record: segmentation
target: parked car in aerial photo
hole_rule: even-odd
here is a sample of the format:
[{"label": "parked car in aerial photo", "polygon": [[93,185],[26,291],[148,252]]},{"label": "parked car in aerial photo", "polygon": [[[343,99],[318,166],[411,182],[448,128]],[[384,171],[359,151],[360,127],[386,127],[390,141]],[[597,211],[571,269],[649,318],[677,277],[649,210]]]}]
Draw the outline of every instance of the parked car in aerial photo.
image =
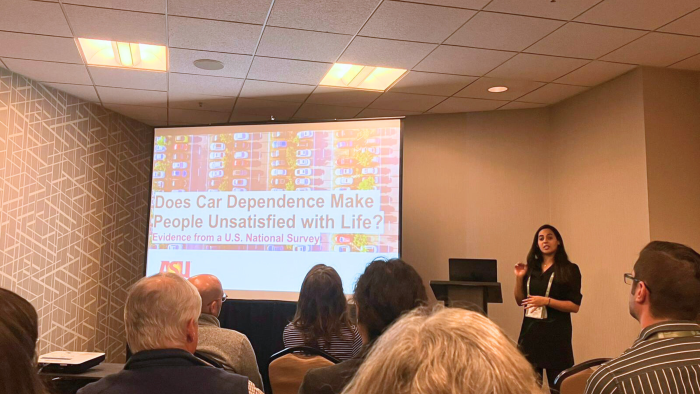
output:
[{"label": "parked car in aerial photo", "polygon": [[154,154],[154,161],[160,161],[165,160],[166,156],[164,153],[157,153],[159,154]]},{"label": "parked car in aerial photo", "polygon": [[175,162],[173,163],[172,164],[172,168],[175,169],[184,169],[188,167],[187,162]]},{"label": "parked car in aerial photo", "polygon": [[311,160],[309,159],[296,159],[296,165],[299,166],[310,166],[311,164]]},{"label": "parked car in aerial photo", "polygon": [[336,168],[334,172],[335,175],[337,176],[348,175],[352,175],[353,173],[353,169],[351,168]]},{"label": "parked car in aerial photo", "polygon": [[153,178],[156,179],[164,178],[165,176],[165,171],[156,171],[154,172],[153,173]]},{"label": "parked car in aerial photo", "polygon": [[155,145],[154,150],[156,152],[164,152],[168,149],[163,145]]},{"label": "parked car in aerial photo", "polygon": [[235,152],[234,154],[234,158],[237,159],[245,159],[249,158],[249,153],[247,152]]},{"label": "parked car in aerial photo", "polygon": [[209,169],[220,169],[224,168],[224,164],[223,161],[213,161],[209,163]]},{"label": "parked car in aerial photo", "polygon": [[306,186],[311,185],[311,179],[307,178],[299,178],[295,179],[295,185],[302,185]]},{"label": "parked car in aerial photo", "polygon": [[312,151],[307,149],[303,149],[305,150],[299,150],[296,152],[296,156],[299,157],[311,157],[312,155]]},{"label": "parked car in aerial photo", "polygon": [[181,143],[185,143],[189,142],[189,138],[188,136],[180,135],[182,136],[177,136],[175,137],[175,141]]},{"label": "parked car in aerial photo", "polygon": [[287,141],[273,141],[272,143],[272,147],[273,149],[286,148],[287,146]]},{"label": "parked car in aerial photo", "polygon": [[353,183],[353,179],[348,177],[340,177],[335,179],[335,184],[338,185],[352,185]]},{"label": "parked car in aerial photo", "polygon": [[312,169],[304,168],[302,169],[296,169],[295,172],[295,176],[311,176],[313,175],[313,171]]},{"label": "parked car in aerial photo", "polygon": [[233,179],[232,182],[233,186],[247,186],[248,182],[246,179]]},{"label": "parked car in aerial photo", "polygon": [[172,176],[176,177],[180,176],[185,177],[189,174],[188,173],[186,170],[175,170],[173,171],[172,172]]},{"label": "parked car in aerial photo", "polygon": [[192,156],[188,153],[177,153],[173,154],[173,160],[178,160],[180,161],[185,160],[189,160],[191,157]]},{"label": "parked car in aerial photo", "polygon": [[209,157],[210,160],[221,159],[223,159],[225,156],[225,152],[210,152]]},{"label": "parked car in aerial photo", "polygon": [[246,176],[249,174],[248,170],[234,170],[232,174],[234,176]]},{"label": "parked car in aerial photo", "polygon": [[313,131],[305,130],[307,131],[302,131],[297,133],[297,135],[300,139],[305,138],[311,138],[314,136],[314,132]]},{"label": "parked car in aerial photo", "polygon": [[213,143],[211,144],[210,145],[210,150],[213,151],[224,151],[226,147],[224,143]]},{"label": "parked car in aerial photo", "polygon": [[224,176],[224,171],[222,170],[212,170],[214,171],[209,171],[209,177],[212,178],[219,178]]},{"label": "parked car in aerial photo", "polygon": [[250,138],[250,134],[248,133],[235,133],[234,136],[234,140],[237,141],[249,140]]},{"label": "parked car in aerial photo", "polygon": [[271,176],[286,176],[287,174],[287,170],[285,169],[272,169],[271,172]]},{"label": "parked car in aerial photo", "polygon": [[187,150],[191,147],[190,146],[189,144],[175,144],[174,146],[173,144],[173,149],[176,150]]}]

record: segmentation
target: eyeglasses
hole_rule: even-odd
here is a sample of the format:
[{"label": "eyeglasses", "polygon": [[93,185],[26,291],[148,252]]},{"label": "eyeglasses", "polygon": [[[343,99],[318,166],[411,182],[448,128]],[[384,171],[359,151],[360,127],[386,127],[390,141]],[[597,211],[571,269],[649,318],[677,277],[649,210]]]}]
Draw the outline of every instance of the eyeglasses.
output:
[{"label": "eyeglasses", "polygon": [[[624,276],[624,280],[625,284],[630,285],[634,284],[636,282],[643,282],[643,281],[639,279],[634,277],[633,274],[629,273],[625,273]],[[645,283],[646,290],[650,292],[649,286]]]},{"label": "eyeglasses", "polygon": [[221,302],[224,303],[227,299],[228,298],[226,293],[224,292],[223,296],[222,297]]}]

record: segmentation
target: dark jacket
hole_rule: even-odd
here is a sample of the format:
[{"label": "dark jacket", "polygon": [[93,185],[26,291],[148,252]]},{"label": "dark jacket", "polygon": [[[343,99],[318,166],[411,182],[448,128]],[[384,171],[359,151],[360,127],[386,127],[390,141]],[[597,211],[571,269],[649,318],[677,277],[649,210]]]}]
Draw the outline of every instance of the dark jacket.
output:
[{"label": "dark jacket", "polygon": [[318,368],[309,370],[305,376],[299,390],[298,394],[339,394],[352,379],[364,360],[369,349],[366,345],[359,354],[353,358],[332,366]]},{"label": "dark jacket", "polygon": [[175,349],[141,351],[132,356],[125,366],[123,371],[106,377],[79,390],[77,394],[170,394],[174,393],[203,394],[248,394],[248,379],[244,377],[215,368],[198,359],[185,350]]}]

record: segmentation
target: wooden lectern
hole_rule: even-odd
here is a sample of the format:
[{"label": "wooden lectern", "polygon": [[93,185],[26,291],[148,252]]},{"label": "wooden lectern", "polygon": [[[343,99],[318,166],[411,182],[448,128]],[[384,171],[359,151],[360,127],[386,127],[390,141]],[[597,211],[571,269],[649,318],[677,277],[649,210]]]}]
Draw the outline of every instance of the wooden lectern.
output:
[{"label": "wooden lectern", "polygon": [[478,282],[456,281],[431,281],[430,286],[437,300],[444,301],[446,306],[453,307],[458,307],[482,312],[488,316],[488,303],[503,303],[501,288],[500,282]]}]

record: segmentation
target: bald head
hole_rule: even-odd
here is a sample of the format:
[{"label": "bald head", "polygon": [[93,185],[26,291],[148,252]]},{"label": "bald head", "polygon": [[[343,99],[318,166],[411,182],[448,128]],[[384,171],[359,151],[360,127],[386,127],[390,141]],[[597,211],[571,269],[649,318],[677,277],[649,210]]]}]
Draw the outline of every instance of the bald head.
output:
[{"label": "bald head", "polygon": [[202,275],[198,275],[191,278],[188,280],[197,288],[202,300],[202,313],[211,315],[218,317],[221,310],[222,298],[224,294],[221,282],[219,280],[215,275],[203,274]]}]

